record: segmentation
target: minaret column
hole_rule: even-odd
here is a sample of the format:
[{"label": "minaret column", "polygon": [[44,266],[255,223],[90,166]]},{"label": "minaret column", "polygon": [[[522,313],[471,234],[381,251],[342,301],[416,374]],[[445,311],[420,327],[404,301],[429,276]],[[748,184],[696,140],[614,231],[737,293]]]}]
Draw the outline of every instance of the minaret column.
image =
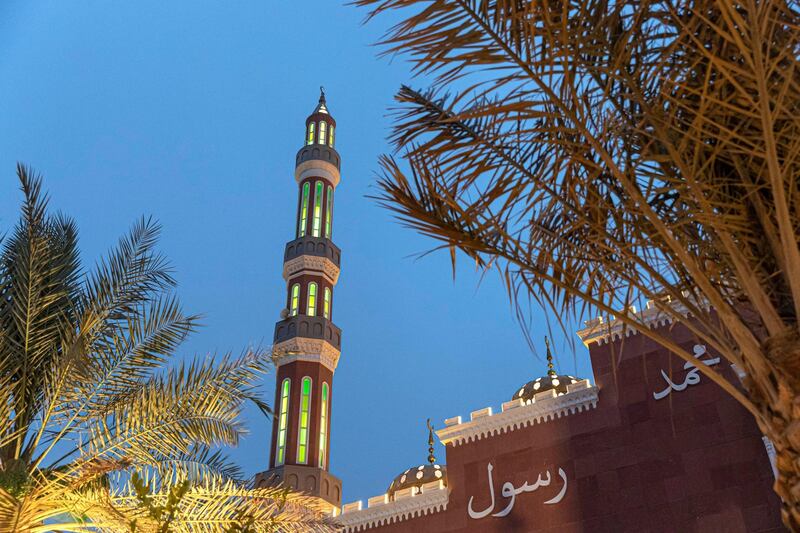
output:
[{"label": "minaret column", "polygon": [[333,394],[333,378],[341,351],[341,331],[333,322],[334,289],[339,279],[341,252],[332,240],[335,190],[340,181],[340,158],[334,147],[336,123],[327,108],[323,92],[316,109],[306,120],[303,146],[296,155],[295,177],[298,187],[298,205],[294,228],[296,238],[286,244],[283,269],[287,295],[280,321],[275,325],[273,356],[277,368],[273,426],[269,463],[271,469],[256,476],[257,485],[273,485],[279,483],[318,497],[333,508],[341,506],[341,481],[328,472],[330,455],[331,413]]}]

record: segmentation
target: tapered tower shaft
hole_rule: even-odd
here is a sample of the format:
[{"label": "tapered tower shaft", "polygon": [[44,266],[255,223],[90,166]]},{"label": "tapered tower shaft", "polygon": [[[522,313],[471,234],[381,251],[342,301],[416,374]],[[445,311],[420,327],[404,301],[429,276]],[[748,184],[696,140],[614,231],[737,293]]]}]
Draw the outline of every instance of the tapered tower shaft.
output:
[{"label": "tapered tower shaft", "polygon": [[336,124],[327,107],[325,95],[321,93],[318,105],[306,121],[303,147],[297,152],[295,177],[298,187],[298,205],[295,223],[295,239],[287,243],[284,256],[283,276],[286,281],[286,303],[279,322],[275,326],[273,351],[277,368],[273,426],[269,461],[270,469],[256,476],[256,483],[263,486],[281,483],[290,488],[306,492],[337,508],[341,505],[341,481],[328,472],[330,455],[331,413],[333,394],[333,376],[339,359],[341,346],[341,330],[333,324],[334,291],[340,272],[340,250],[332,241],[335,190],[340,181],[340,158],[335,148]]}]

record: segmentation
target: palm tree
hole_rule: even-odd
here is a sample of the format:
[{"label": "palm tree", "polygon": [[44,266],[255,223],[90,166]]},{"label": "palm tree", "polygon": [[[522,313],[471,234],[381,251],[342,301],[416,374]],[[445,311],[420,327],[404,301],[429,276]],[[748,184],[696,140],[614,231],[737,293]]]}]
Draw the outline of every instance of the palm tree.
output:
[{"label": "palm tree", "polygon": [[151,509],[165,507],[178,486],[181,496],[171,507],[169,531],[241,531],[244,523],[250,531],[304,531],[331,530],[306,498],[275,488],[248,488],[238,467],[226,456],[220,447],[236,445],[245,431],[240,417],[243,404],[252,401],[268,413],[255,388],[269,365],[269,357],[259,350],[251,350],[239,357],[202,358],[176,365],[167,366],[179,345],[198,325],[198,316],[185,314],[173,292],[175,283],[165,258],[154,250],[159,232],[158,224],[143,218],[89,275],[81,271],[76,224],[65,216],[47,214],[48,199],[41,189],[41,178],[19,165],[17,170],[24,198],[19,224],[4,240],[0,261],[0,531],[132,531],[156,531],[159,516]]},{"label": "palm tree", "polygon": [[[482,269],[497,269],[517,305],[531,298],[572,321],[589,312],[611,315],[691,362],[746,407],[776,447],[779,474],[775,487],[782,500],[785,524],[800,531],[800,216],[800,8],[795,0],[366,0],[354,2],[372,8],[370,18],[388,10],[402,12],[402,18],[382,40],[388,54],[408,54],[418,72],[434,80],[428,90],[400,89],[393,141],[407,163],[383,156],[379,200],[407,225],[439,241],[441,247],[462,251]],[[701,340],[746,373],[743,391],[628,311],[637,302],[646,302],[670,319],[684,324]]]}]

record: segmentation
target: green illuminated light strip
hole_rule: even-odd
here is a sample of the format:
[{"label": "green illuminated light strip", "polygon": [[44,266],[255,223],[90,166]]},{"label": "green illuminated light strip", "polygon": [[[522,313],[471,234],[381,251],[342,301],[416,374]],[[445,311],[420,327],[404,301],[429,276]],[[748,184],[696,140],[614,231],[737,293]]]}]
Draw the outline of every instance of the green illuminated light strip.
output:
[{"label": "green illuminated light strip", "polygon": [[320,237],[321,223],[322,200],[323,188],[323,184],[321,181],[317,181],[315,186],[314,205],[314,209],[312,231],[312,236],[316,237]]},{"label": "green illuminated light strip", "polygon": [[303,237],[306,233],[306,218],[308,214],[308,208],[310,185],[307,181],[303,186],[302,191],[302,199],[300,215],[298,223],[298,237]]},{"label": "green illuminated light strip", "polygon": [[328,383],[323,383],[322,385],[320,413],[320,425],[319,448],[319,454],[318,463],[320,468],[326,468],[325,459],[326,459],[327,429],[328,396]]},{"label": "green illuminated light strip", "polygon": [[310,413],[311,386],[312,382],[310,377],[304,377],[302,381],[301,398],[300,415],[298,437],[298,442],[297,463],[306,464],[308,460],[308,433]]},{"label": "green illuminated light strip", "polygon": [[287,378],[282,381],[279,419],[278,442],[276,453],[276,466],[282,465],[285,460],[285,451],[287,428],[289,402],[290,384],[290,379]]},{"label": "green illuminated light strip", "polygon": [[290,316],[295,316],[298,314],[299,304],[299,296],[300,284],[293,284],[291,291]]},{"label": "green illuminated light strip", "polygon": [[307,310],[307,316],[315,316],[316,314],[317,283],[311,282],[308,287],[308,294],[307,301],[308,299]]},{"label": "green illuminated light strip", "polygon": [[325,238],[331,238],[332,224],[333,197],[333,190],[331,186],[327,186],[327,202],[326,221]]},{"label": "green illuminated light strip", "polygon": [[311,122],[309,125],[306,144],[309,145],[313,144],[314,140],[315,130],[315,123]]}]

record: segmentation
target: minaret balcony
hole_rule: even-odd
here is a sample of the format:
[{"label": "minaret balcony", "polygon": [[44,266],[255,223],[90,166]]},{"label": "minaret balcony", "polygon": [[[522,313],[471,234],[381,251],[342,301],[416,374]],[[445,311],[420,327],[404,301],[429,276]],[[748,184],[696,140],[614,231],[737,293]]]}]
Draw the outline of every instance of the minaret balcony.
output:
[{"label": "minaret balcony", "polygon": [[286,464],[255,475],[255,485],[260,488],[267,487],[283,487],[293,490],[300,491],[310,496],[318,498],[327,503],[330,507],[329,511],[340,508],[342,495],[341,491],[342,485],[341,480],[323,469],[312,466]]},{"label": "minaret balcony", "polygon": [[276,345],[297,337],[308,339],[323,340],[329,344],[339,352],[341,349],[341,329],[336,326],[329,320],[320,316],[316,316],[297,315],[285,319],[276,323],[275,327],[274,342]]},{"label": "minaret balcony", "polygon": [[327,258],[338,268],[340,267],[341,251],[330,239],[317,237],[305,236],[286,243],[284,258],[284,264],[303,255],[307,255]]},{"label": "minaret balcony", "polygon": [[340,157],[337,151],[333,148],[325,145],[317,144],[313,144],[311,145],[306,145],[297,152],[296,159],[296,166],[299,166],[306,161],[317,160],[329,163],[335,166],[337,170],[340,170]]}]

